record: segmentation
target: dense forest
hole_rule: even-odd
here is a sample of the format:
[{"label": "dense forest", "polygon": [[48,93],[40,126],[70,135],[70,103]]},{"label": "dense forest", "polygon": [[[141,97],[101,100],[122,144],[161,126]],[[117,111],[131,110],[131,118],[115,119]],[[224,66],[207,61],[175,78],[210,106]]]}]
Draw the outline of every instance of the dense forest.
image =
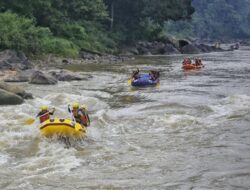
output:
[{"label": "dense forest", "polygon": [[239,39],[250,38],[250,0],[193,0],[191,5],[195,8],[195,12],[192,16],[192,20],[188,21],[182,21],[174,22],[170,21],[165,23],[165,34],[178,35],[182,37],[189,37],[191,36],[195,38],[206,39],[226,40],[235,39]]},{"label": "dense forest", "polygon": [[183,37],[191,37],[203,39],[222,39],[250,38],[250,0],[167,0],[96,0],[0,0],[0,49],[5,49],[9,48],[14,49],[21,50],[31,55],[44,54],[50,53],[67,56],[77,56],[80,49],[86,49],[103,52],[114,52],[119,46],[131,44],[139,40],[161,40],[171,35]]},{"label": "dense forest", "polygon": [[120,45],[132,43],[138,40],[151,40],[162,37],[164,25],[166,21],[171,20],[175,21],[180,20],[190,19],[194,9],[191,4],[191,0],[125,0],[65,0],[0,0],[0,48],[4,49],[8,48],[17,49],[33,55],[45,53],[51,53],[61,55],[76,56],[81,48],[99,51],[113,52]]}]

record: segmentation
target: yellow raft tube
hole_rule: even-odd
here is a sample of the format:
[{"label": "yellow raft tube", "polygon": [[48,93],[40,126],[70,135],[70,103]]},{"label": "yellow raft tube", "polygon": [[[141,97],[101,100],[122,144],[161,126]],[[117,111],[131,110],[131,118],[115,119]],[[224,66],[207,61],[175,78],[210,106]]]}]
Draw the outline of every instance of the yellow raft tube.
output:
[{"label": "yellow raft tube", "polygon": [[80,139],[86,136],[86,127],[76,122],[75,123],[71,120],[70,119],[66,119],[54,118],[55,119],[50,119],[44,122],[40,125],[40,131],[42,136],[49,137],[56,136],[54,135],[68,137],[78,139]]}]

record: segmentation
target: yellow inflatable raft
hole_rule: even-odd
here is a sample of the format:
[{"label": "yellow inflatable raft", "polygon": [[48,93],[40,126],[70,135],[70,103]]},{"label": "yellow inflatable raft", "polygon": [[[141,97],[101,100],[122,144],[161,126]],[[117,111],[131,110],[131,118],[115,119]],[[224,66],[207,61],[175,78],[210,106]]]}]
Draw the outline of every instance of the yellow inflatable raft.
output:
[{"label": "yellow inflatable raft", "polygon": [[53,118],[55,119],[51,119],[44,122],[40,125],[40,131],[43,136],[47,137],[51,137],[55,135],[59,136],[63,136],[73,138],[79,139],[85,137],[86,135],[86,127],[78,123],[74,123],[72,120],[68,119]]}]

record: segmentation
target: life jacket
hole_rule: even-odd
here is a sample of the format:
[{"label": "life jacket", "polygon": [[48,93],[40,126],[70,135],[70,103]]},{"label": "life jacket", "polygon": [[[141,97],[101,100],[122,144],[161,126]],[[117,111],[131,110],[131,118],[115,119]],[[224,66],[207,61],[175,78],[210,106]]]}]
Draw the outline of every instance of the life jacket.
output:
[{"label": "life jacket", "polygon": [[190,64],[192,63],[190,61],[187,57],[185,60],[184,58],[183,65]]},{"label": "life jacket", "polygon": [[80,115],[79,113],[80,119],[80,123],[84,125],[85,126],[89,126],[90,123],[88,115],[84,109],[80,109],[77,111],[81,113]]},{"label": "life jacket", "polygon": [[150,74],[150,80],[155,81],[156,79],[156,77],[154,73],[150,73],[149,76]]},{"label": "life jacket", "polygon": [[[50,115],[49,115],[49,112],[46,111],[46,112],[41,112],[38,114],[41,115],[39,118],[40,118],[40,123],[42,123],[45,122],[47,120],[50,119]],[[46,112],[47,112],[47,113]]]},{"label": "life jacket", "polygon": [[139,71],[134,71],[132,75],[132,78],[136,80],[136,79],[140,78]]}]

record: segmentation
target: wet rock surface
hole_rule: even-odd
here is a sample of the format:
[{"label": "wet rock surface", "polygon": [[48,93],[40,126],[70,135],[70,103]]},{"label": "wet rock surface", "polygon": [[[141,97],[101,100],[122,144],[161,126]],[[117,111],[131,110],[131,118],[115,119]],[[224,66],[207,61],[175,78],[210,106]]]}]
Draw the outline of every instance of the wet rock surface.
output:
[{"label": "wet rock surface", "polygon": [[73,72],[66,70],[60,69],[62,70],[53,70],[48,72],[55,78],[60,81],[77,81],[86,80],[89,78],[85,76],[82,76],[79,74],[75,72]]},{"label": "wet rock surface", "polygon": [[22,98],[19,96],[15,94],[2,89],[0,89],[0,105],[15,105],[22,104],[24,102],[23,98]]},{"label": "wet rock surface", "polygon": [[44,73],[40,71],[35,71],[32,75],[29,83],[32,84],[47,85],[53,85],[57,84],[57,79],[56,79],[52,76]]},{"label": "wet rock surface", "polygon": [[0,52],[0,69],[4,69],[19,70],[24,70],[32,68],[32,64],[31,63],[23,52],[19,51],[11,50],[7,50]]},{"label": "wet rock surface", "polygon": [[183,54],[191,54],[208,53],[212,52],[231,51],[235,49],[236,48],[231,48],[227,50],[214,45],[209,45],[202,43],[193,42],[189,40],[185,39],[178,40],[173,38],[169,39],[164,40],[166,41],[155,41],[151,42],[143,41],[137,42],[134,46],[121,49],[120,52],[121,55],[162,55]]}]

